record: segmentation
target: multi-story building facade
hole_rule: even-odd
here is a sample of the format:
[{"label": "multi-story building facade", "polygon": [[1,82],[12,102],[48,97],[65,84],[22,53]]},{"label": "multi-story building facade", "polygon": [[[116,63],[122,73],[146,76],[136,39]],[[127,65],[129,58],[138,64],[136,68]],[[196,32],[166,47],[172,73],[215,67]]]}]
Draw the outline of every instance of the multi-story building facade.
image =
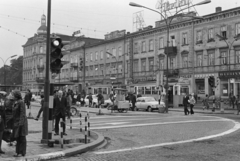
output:
[{"label": "multi-story building facade", "polygon": [[[39,92],[43,92],[44,86],[45,73],[46,55],[46,41],[47,35],[46,16],[42,14],[41,21],[41,25],[38,29],[36,34],[32,37],[28,39],[26,43],[22,46],[24,51],[23,58],[23,90],[30,89],[34,93]],[[71,67],[72,63],[72,62],[77,60],[77,57],[70,56],[68,53],[67,55],[63,56],[67,63],[62,71],[64,73],[69,73],[75,71],[72,69],[67,69]],[[53,34],[60,37],[64,41],[70,41],[75,42],[76,38],[77,37],[60,34],[56,33],[58,34]],[[84,38],[85,39],[89,39],[89,43],[93,41],[99,41],[98,39]],[[50,77],[52,82],[55,80]],[[64,79],[67,78],[73,78],[71,77],[64,77]],[[60,78],[58,75],[55,79]],[[68,83],[71,79],[67,79]],[[70,54],[72,55],[76,54],[74,53]],[[73,45],[76,46],[76,44]],[[62,72],[61,75],[63,75]]]},{"label": "multi-story building facade", "polygon": [[[173,96],[193,92],[198,94],[198,96],[203,97],[207,94],[214,94],[218,96],[228,96],[231,92],[235,95],[240,95],[240,40],[238,40],[240,33],[240,7],[223,11],[218,6],[215,13],[203,16],[202,19],[195,19],[188,17],[174,19],[170,27],[168,55],[168,64],[166,63],[167,29],[164,21],[156,21],[155,27],[149,26],[139,31],[132,33],[126,33],[125,30],[112,32],[109,34],[105,35],[105,40],[95,40],[91,43],[87,42],[87,38],[79,37],[70,43],[70,53],[63,59],[71,62],[63,67],[61,75],[54,81],[71,82],[75,84],[72,88],[79,91],[82,84],[88,92],[96,93],[99,88],[107,95],[113,87],[122,87],[126,86],[129,90],[144,95],[150,95],[158,98],[159,90],[164,86],[166,79],[166,69],[168,65],[168,73],[170,101],[172,101]],[[80,58],[84,59],[84,69],[79,72],[78,68]],[[208,79],[211,75],[215,78],[215,83],[214,87],[210,87]],[[192,16],[196,13],[188,13]],[[220,35],[221,39],[217,35]]]}]

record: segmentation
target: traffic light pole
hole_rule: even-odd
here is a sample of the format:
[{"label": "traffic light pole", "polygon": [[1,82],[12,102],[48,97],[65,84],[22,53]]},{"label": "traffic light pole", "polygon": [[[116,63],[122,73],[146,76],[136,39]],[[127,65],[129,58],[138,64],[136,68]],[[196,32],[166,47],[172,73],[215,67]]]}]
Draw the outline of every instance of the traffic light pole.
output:
[{"label": "traffic light pole", "polygon": [[50,66],[50,33],[51,15],[51,0],[48,0],[48,5],[47,22],[47,36],[46,47],[46,68],[44,92],[44,105],[43,114],[42,131],[42,141],[40,142],[45,142],[45,143],[50,139],[48,135],[48,128],[49,108],[49,104],[50,86],[49,72]]}]

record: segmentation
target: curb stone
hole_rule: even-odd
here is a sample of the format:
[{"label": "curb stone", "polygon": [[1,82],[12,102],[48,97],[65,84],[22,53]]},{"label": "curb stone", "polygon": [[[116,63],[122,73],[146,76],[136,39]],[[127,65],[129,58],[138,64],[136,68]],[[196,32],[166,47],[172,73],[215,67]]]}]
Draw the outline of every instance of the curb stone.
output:
[{"label": "curb stone", "polygon": [[92,142],[87,144],[81,145],[77,147],[66,149],[68,150],[61,151],[50,153],[37,155],[25,157],[26,158],[15,159],[18,161],[37,161],[48,160],[63,157],[68,156],[72,156],[78,154],[83,153],[95,148],[104,142],[104,136],[94,131],[91,132],[95,133],[98,136],[97,140],[96,140]]}]

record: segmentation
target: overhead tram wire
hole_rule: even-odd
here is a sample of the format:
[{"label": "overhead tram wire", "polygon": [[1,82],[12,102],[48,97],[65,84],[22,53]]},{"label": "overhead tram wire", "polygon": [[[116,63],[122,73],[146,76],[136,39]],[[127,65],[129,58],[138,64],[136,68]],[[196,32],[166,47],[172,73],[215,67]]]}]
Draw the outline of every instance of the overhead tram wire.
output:
[{"label": "overhead tram wire", "polygon": [[[104,31],[93,29],[85,28],[77,26],[65,25],[56,23],[52,23],[53,26],[59,26],[69,28],[74,28],[74,29],[78,28],[84,30],[90,31],[96,33],[96,32],[100,33],[104,33],[104,34],[108,32],[109,31]],[[26,18],[22,17],[12,16],[10,15],[0,14],[1,17],[1,15],[11,19],[11,18],[16,19],[18,19],[24,21],[29,21],[36,22],[40,23],[40,21]]]},{"label": "overhead tram wire", "polygon": [[15,33],[16,34],[22,37],[28,38],[28,37],[24,35],[14,31],[10,29],[6,28],[2,26],[0,26],[0,29],[3,29],[9,32]]}]

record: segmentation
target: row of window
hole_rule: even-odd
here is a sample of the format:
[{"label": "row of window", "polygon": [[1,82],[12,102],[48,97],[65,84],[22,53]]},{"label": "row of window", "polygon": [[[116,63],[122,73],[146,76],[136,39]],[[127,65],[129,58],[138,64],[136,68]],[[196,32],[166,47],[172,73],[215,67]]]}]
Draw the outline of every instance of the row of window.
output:
[{"label": "row of window", "polygon": [[37,64],[41,66],[43,66],[43,58],[38,58],[40,59],[25,60],[23,62],[23,69],[30,68],[31,68]]},{"label": "row of window", "polygon": [[37,75],[37,73],[33,72],[34,73],[30,72],[24,72],[23,75],[23,82],[26,81],[31,81],[36,79],[36,77],[44,77],[44,73],[42,73],[42,72]]},{"label": "row of window", "polygon": [[110,57],[114,57],[117,58],[123,56],[122,48],[121,46],[119,47],[116,49],[117,48],[112,48],[111,52],[109,48],[105,54],[103,51],[92,53],[86,53],[86,62],[89,61],[95,61],[102,60],[106,58],[109,59]]},{"label": "row of window", "polygon": [[[207,41],[209,42],[214,41],[215,33],[214,28],[209,28],[207,32]],[[196,34],[196,43],[203,43],[203,30],[198,30]],[[188,45],[189,43],[188,37],[188,32],[183,32],[182,35],[182,45]],[[227,26],[225,25],[220,27],[220,35],[225,38],[227,38]],[[145,40],[141,42],[141,51],[142,53],[147,52],[147,46],[146,42]],[[160,37],[159,40],[159,49],[161,49],[165,47],[165,42],[164,37]],[[169,39],[169,46],[176,46],[175,37],[173,34]],[[149,47],[148,45],[149,50],[148,51],[152,51],[154,50],[153,39],[149,40]],[[236,28],[235,33],[236,35],[240,34],[240,23],[237,23],[235,27]],[[134,45],[134,53],[137,54],[138,52],[138,43],[137,41]]]},{"label": "row of window", "polygon": [[30,47],[26,47],[24,50],[24,57],[30,56],[34,53],[36,52],[37,53],[44,53],[44,49],[43,46],[28,46]]}]

